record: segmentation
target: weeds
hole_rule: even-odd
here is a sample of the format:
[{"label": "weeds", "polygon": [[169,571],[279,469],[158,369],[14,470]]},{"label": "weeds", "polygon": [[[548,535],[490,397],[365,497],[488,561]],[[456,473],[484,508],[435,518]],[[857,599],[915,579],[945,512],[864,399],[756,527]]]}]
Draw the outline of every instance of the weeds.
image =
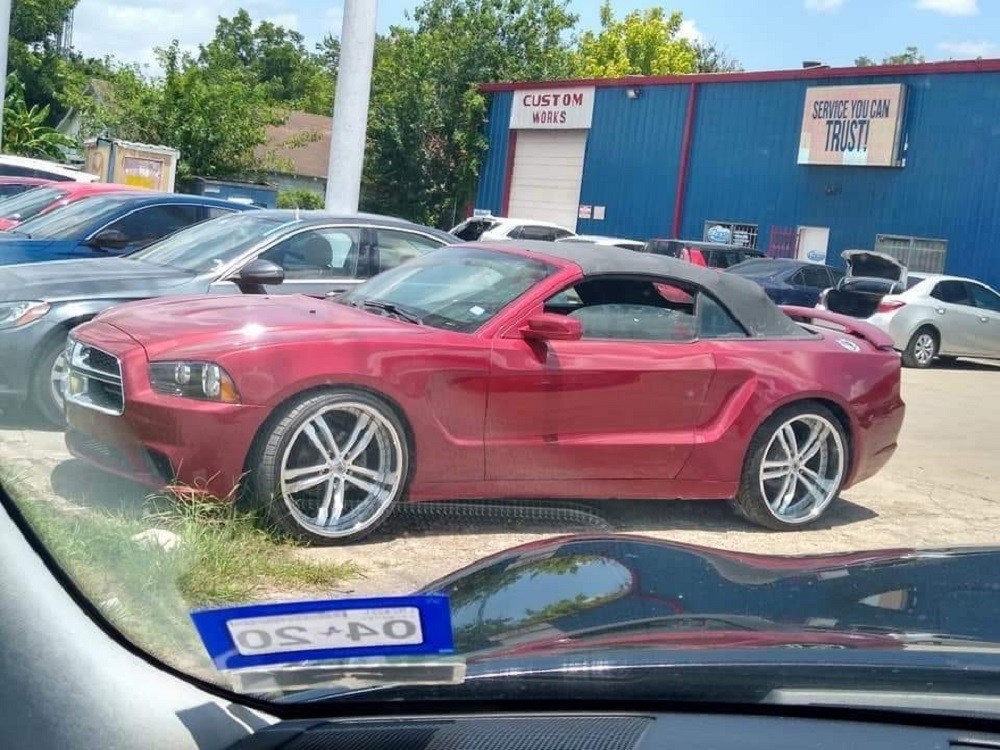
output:
[{"label": "weeds", "polygon": [[[197,494],[182,500],[152,497],[140,508],[123,507],[114,511],[75,507],[31,488],[23,478],[0,466],[0,480],[60,565],[73,577],[79,587],[127,637],[148,650],[184,668],[192,668],[192,658],[204,667],[203,652],[187,616],[191,608],[232,603],[245,603],[278,596],[331,595],[332,589],[358,573],[354,565],[317,564],[298,557],[292,541],[263,526],[257,517],[237,511],[232,503],[209,502]],[[153,527],[177,534],[180,545],[169,551],[155,543],[138,543],[131,537]]]}]

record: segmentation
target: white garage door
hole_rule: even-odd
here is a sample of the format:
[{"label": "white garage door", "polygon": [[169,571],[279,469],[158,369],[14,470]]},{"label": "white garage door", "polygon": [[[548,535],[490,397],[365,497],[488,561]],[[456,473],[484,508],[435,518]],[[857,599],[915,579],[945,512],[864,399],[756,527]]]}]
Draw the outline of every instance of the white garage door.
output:
[{"label": "white garage door", "polygon": [[519,218],[550,221],[572,229],[576,227],[587,134],[588,130],[518,130],[511,181],[508,216]]}]

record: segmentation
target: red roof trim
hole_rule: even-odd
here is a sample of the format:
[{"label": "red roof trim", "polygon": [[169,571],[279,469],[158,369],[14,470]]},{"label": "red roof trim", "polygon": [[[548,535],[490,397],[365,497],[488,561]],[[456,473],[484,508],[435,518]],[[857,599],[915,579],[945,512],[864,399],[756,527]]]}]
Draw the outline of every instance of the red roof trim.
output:
[{"label": "red roof trim", "polygon": [[980,72],[1000,72],[1000,58],[993,59],[939,62],[907,65],[885,65],[866,67],[820,68],[732,73],[693,74],[662,76],[634,76],[619,78],[483,83],[478,86],[483,93],[527,89],[550,88],[555,86],[570,87],[592,86],[599,87],[614,87],[644,85],[661,85],[703,83],[730,83],[796,80],[818,80],[865,76],[888,76],[942,74]]}]

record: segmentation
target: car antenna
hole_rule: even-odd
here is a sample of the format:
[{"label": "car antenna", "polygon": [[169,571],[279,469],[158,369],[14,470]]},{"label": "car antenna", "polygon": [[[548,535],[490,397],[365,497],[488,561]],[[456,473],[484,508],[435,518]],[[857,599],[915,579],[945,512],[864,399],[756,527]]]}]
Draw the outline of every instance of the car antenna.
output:
[{"label": "car antenna", "polygon": [[299,207],[300,206],[296,205],[295,210],[295,220],[296,222],[300,221],[300,214]]}]

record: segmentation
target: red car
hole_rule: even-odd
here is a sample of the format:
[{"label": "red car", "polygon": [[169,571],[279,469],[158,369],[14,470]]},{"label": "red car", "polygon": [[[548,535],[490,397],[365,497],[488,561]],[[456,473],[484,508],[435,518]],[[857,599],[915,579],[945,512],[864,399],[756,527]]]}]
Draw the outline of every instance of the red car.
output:
[{"label": "red car", "polygon": [[[773,529],[797,529],[819,518],[840,490],[875,474],[892,456],[905,409],[900,397],[900,360],[887,336],[862,322],[814,309],[778,308],[754,282],[673,259],[616,248],[526,242],[457,245],[411,260],[334,299],[287,296],[177,298],[120,305],[75,329],[70,340],[67,391],[68,446],[76,456],[152,485],[172,484],[226,498],[241,494],[294,534],[320,544],[353,541],[376,529],[399,502],[475,498],[695,498],[732,500],[745,517]],[[253,268],[274,283],[275,268]],[[790,315],[822,324],[796,323]]]},{"label": "red car", "polygon": [[0,201],[22,193],[40,186],[50,184],[50,180],[40,178],[7,176],[0,176]]},{"label": "red car", "polygon": [[8,230],[33,217],[56,209],[86,197],[103,193],[127,190],[135,192],[142,189],[127,185],[111,183],[88,183],[64,181],[65,182],[49,182],[37,188],[0,202],[0,230]]}]

